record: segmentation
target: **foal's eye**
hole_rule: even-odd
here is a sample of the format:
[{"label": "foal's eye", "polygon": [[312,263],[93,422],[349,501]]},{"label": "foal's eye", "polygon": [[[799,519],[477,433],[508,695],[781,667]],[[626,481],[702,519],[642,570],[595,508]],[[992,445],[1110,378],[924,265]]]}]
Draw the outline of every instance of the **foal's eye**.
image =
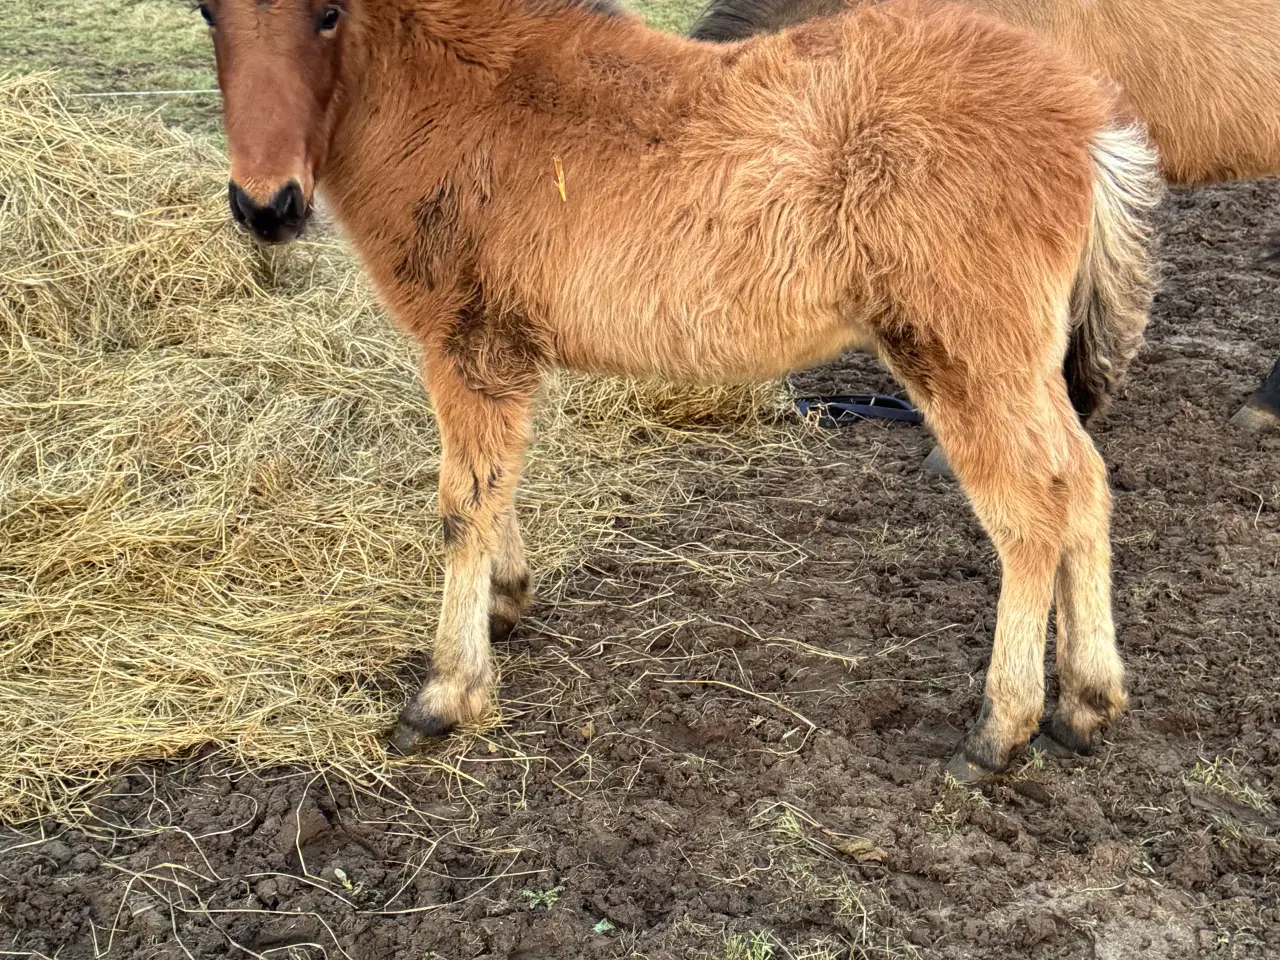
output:
[{"label": "foal's eye", "polygon": [[206,4],[199,4],[197,8],[202,18],[208,27],[213,28],[215,24],[214,14]]},{"label": "foal's eye", "polygon": [[323,34],[330,34],[335,31],[341,16],[341,9],[335,6],[330,6],[325,8],[321,16],[319,27],[319,31]]}]

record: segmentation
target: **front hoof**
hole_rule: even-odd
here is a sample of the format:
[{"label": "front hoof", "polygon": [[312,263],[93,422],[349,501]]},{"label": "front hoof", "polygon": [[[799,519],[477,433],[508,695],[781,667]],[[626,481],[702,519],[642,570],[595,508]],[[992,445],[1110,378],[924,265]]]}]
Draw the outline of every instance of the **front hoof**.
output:
[{"label": "front hoof", "polygon": [[454,728],[453,724],[437,714],[422,711],[415,700],[404,708],[399,716],[397,725],[388,738],[388,745],[392,753],[402,756],[413,755],[427,741],[445,736]]},{"label": "front hoof", "polygon": [[945,773],[959,783],[963,785],[975,785],[988,780],[1000,772],[1000,768],[989,768],[971,758],[967,754],[963,740],[958,746],[945,768]]},{"label": "front hoof", "polygon": [[445,677],[437,674],[428,680],[400,713],[397,726],[390,738],[390,747],[403,756],[412,753],[426,740],[443,737],[461,724],[482,719],[490,705],[490,684],[487,676],[468,678]]},{"label": "front hoof", "polygon": [[402,722],[397,724],[389,736],[387,743],[389,753],[397,756],[406,757],[414,755],[425,738],[414,728]]},{"label": "front hoof", "polygon": [[946,772],[960,783],[975,783],[989,778],[1005,770],[1016,755],[1025,749],[1030,735],[1035,730],[1035,721],[1029,718],[1021,723],[1000,722],[1000,718],[1009,715],[998,711],[990,698],[985,698],[977,720],[961,740],[946,768]]}]

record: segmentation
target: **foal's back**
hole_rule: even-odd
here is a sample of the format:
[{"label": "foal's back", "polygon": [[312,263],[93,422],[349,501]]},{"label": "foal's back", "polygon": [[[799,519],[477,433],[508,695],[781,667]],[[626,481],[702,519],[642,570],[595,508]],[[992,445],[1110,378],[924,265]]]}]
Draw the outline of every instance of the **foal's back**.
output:
[{"label": "foal's back", "polygon": [[[1029,298],[1048,293],[1012,288],[1026,276],[1049,277],[1065,289],[1076,264],[1088,216],[1089,141],[1104,120],[1106,103],[1094,84],[1033,38],[960,9],[892,1],[726,49],[669,39],[628,46],[625,25],[580,39],[571,56],[560,54],[552,38],[517,62],[500,93],[508,131],[494,140],[494,175],[523,183],[477,215],[487,238],[481,272],[513,278],[511,309],[552,326],[556,359],[567,366],[693,378],[767,376],[824,359],[851,343],[874,343],[873,319],[887,310],[929,317],[944,342],[960,334],[956,304],[1004,298],[1030,317]],[[560,160],[565,196],[549,188],[552,165],[530,165],[529,155]],[[547,256],[523,258],[531,225]],[[1011,255],[1026,261],[1026,271],[1007,271]]]}]

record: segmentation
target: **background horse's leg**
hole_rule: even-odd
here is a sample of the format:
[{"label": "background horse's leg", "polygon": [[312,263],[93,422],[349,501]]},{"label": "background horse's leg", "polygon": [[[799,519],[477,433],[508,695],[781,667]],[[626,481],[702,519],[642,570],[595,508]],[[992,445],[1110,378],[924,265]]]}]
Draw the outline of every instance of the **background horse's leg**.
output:
[{"label": "background horse's leg", "polygon": [[[439,483],[439,508],[443,519],[446,550],[445,591],[430,677],[402,712],[393,744],[404,751],[411,748],[419,735],[439,736],[460,722],[477,719],[488,707],[493,679],[490,652],[491,611],[501,619],[493,628],[510,631],[527,592],[527,576],[513,510],[513,499],[530,430],[530,416],[536,383],[527,389],[480,392],[467,383],[450,356],[428,350],[425,371],[441,435],[442,452]],[[495,593],[503,599],[494,605]]]},{"label": "background horse's leg", "polygon": [[1257,432],[1280,427],[1280,360],[1277,360],[1270,373],[1259,389],[1231,419],[1233,424],[1244,429]]}]

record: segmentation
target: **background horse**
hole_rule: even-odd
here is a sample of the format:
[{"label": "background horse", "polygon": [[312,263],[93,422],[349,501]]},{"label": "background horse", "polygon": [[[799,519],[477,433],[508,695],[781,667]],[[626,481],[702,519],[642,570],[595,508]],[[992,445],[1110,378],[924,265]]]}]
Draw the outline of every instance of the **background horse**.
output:
[{"label": "background horse", "polygon": [[[968,5],[1049,38],[1083,64],[1117,82],[1123,90],[1125,107],[1146,124],[1159,153],[1161,172],[1172,184],[1191,185],[1280,174],[1280,0],[1039,0],[963,0]],[[694,38],[723,42],[773,32],[875,0],[712,0],[691,29]],[[1280,424],[1280,365],[1278,361],[1270,377],[1231,422],[1254,430]],[[933,455],[931,466],[945,468]]]},{"label": "background horse", "polygon": [[963,779],[1001,768],[1026,744],[1043,715],[1046,620],[1057,586],[1060,698],[1045,743],[1083,751],[1126,701],[1110,606],[1109,493],[1102,461],[1075,415],[1063,369],[1068,352],[1072,395],[1090,408],[1100,402],[1139,345],[1153,291],[1143,213],[1159,196],[1154,157],[1138,129],[1112,121],[1113,105],[1099,85],[1037,39],[961,9],[893,1],[785,35],[727,49],[649,30],[638,18],[592,4],[545,0],[207,0],[231,157],[230,205],[235,218],[267,242],[299,234],[317,188],[322,189],[394,317],[417,340],[442,439],[439,497],[447,548],[446,585],[431,677],[403,712],[395,741],[402,748],[484,714],[491,696],[490,636],[510,631],[530,595],[513,501],[541,375],[550,367],[693,380],[770,377],[829,359],[852,345],[876,351],[925,412],[999,553],[1004,580],[983,709],[948,768]]}]

